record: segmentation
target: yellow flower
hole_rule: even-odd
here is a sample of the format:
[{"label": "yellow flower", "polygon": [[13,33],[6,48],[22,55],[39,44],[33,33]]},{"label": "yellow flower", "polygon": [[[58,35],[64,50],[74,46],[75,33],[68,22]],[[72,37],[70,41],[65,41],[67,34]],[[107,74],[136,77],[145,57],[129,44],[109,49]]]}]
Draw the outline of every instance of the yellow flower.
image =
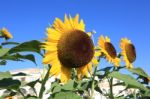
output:
[{"label": "yellow flower", "polygon": [[100,36],[98,43],[99,46],[101,51],[104,55],[106,58],[108,62],[113,63],[117,68],[119,66],[120,60],[117,56],[117,55],[116,51],[114,47],[110,41],[110,39],[106,36],[107,37]]},{"label": "yellow flower", "polygon": [[92,69],[92,61],[96,61],[93,59],[94,55],[94,46],[92,41],[90,37],[86,32],[85,34],[85,25],[82,19],[79,22],[79,16],[78,14],[73,18],[72,19],[71,15],[69,19],[65,14],[64,22],[58,18],[56,18],[52,26],[52,27],[47,28],[47,37],[46,41],[43,46],[46,51],[43,61],[44,64],[51,64],[52,66],[50,71],[50,75],[55,76],[61,75],[60,76],[61,82],[66,83],[71,77],[71,69],[74,68],[77,70],[77,75],[80,79],[83,76],[87,76]]},{"label": "yellow flower", "polygon": [[14,96],[8,96],[6,97],[4,98],[6,99],[14,99]]},{"label": "yellow flower", "polygon": [[122,40],[121,38],[120,47],[122,51],[121,50],[121,54],[123,57],[124,62],[125,61],[127,69],[128,68],[132,68],[133,67],[132,63],[135,61],[136,57],[136,51],[134,46],[131,42],[131,41],[126,38],[123,38]]},{"label": "yellow flower", "polygon": [[9,39],[13,38],[13,37],[9,31],[5,28],[2,28],[1,31],[2,35],[5,39]]},{"label": "yellow flower", "polygon": [[147,78],[150,83],[150,77]]}]

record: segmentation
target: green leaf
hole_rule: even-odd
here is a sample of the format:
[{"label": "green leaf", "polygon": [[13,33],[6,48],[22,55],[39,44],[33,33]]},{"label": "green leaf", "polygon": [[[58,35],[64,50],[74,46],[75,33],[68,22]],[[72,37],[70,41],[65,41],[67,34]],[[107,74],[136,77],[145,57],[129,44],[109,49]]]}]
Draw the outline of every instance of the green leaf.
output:
[{"label": "green leaf", "polygon": [[18,80],[14,80],[11,78],[6,78],[1,80],[0,81],[0,88],[5,89],[11,89],[18,90],[21,84],[22,83]]},{"label": "green leaf", "polygon": [[35,58],[34,55],[30,54],[26,55],[22,55],[18,53],[16,54],[10,55],[6,55],[2,57],[0,57],[0,59],[7,60],[19,61],[23,61],[21,60],[23,59],[29,60],[36,64]]},{"label": "green leaf", "polygon": [[125,82],[125,84],[133,88],[137,88],[142,90],[145,91],[148,89],[145,87],[140,83],[136,81],[136,79],[129,75],[123,74],[120,73],[115,71],[116,72],[113,72],[108,75],[109,77],[113,77],[123,81]]},{"label": "green leaf", "polygon": [[40,42],[36,40],[32,40],[32,41],[25,42],[20,44],[15,47],[11,48],[9,51],[10,54],[14,53],[23,52],[35,52],[40,54],[40,51],[41,47],[40,49],[41,43]]},{"label": "green leaf", "polygon": [[3,42],[5,43],[1,43],[1,45],[18,45],[20,43],[14,42]]},{"label": "green leaf", "polygon": [[35,84],[40,81],[39,80],[38,78],[37,80],[30,82],[25,85],[27,85],[33,88],[34,88]]},{"label": "green leaf", "polygon": [[[52,92],[52,93],[57,92],[60,91],[61,89],[61,87],[59,83],[57,82],[52,82],[51,87],[46,93],[48,93]],[[57,88],[55,89],[55,87],[59,87],[58,88],[59,88],[58,91],[57,90]],[[55,92],[53,92],[53,91],[54,91]]]},{"label": "green leaf", "polygon": [[11,76],[10,72],[6,71],[8,72],[0,72],[0,80],[6,78],[12,78],[12,74]]},{"label": "green leaf", "polygon": [[61,86],[59,85],[55,87],[54,87],[52,91],[52,93],[56,93],[61,91]]},{"label": "green leaf", "polygon": [[1,62],[0,60],[0,65],[6,65],[7,61],[6,63],[6,60],[2,60]]},{"label": "green leaf", "polygon": [[141,68],[137,67],[139,68],[134,68],[128,69],[129,71],[135,74],[148,78],[149,77],[147,73]]},{"label": "green leaf", "polygon": [[12,74],[12,76],[27,76],[27,74],[22,72],[20,72],[16,74]]},{"label": "green leaf", "polygon": [[83,98],[72,92],[60,92],[56,94],[55,93],[54,97],[51,98],[53,99],[83,99]]},{"label": "green leaf", "polygon": [[146,91],[146,93],[142,96],[150,97],[150,90]]},{"label": "green leaf", "polygon": [[38,97],[34,96],[30,96],[25,99],[40,99]]},{"label": "green leaf", "polygon": [[6,48],[2,48],[1,50],[0,48],[0,57],[5,56],[3,55],[7,54],[10,49]]},{"label": "green leaf", "polygon": [[110,71],[111,70],[113,66],[108,66],[110,67],[106,67],[99,70],[97,71]]},{"label": "green leaf", "polygon": [[81,81],[79,82],[78,83],[77,89],[81,91],[82,89],[82,91],[87,90],[89,90],[87,89],[91,87],[91,81]]},{"label": "green leaf", "polygon": [[70,81],[63,86],[62,87],[63,90],[74,90],[77,86],[77,82],[76,84],[74,80],[68,80]]},{"label": "green leaf", "polygon": [[125,99],[125,97],[123,96],[121,97],[116,97],[113,99]]}]

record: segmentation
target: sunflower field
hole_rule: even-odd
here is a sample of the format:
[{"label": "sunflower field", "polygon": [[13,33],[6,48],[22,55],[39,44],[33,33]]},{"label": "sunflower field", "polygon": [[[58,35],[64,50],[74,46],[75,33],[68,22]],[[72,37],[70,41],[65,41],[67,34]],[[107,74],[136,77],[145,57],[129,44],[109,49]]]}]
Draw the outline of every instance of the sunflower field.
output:
[{"label": "sunflower field", "polygon": [[[2,96],[0,96],[0,99],[150,99],[150,86],[149,84],[150,80],[150,76],[140,67],[134,67],[133,63],[136,59],[136,48],[132,42],[127,38],[121,38],[119,45],[121,52],[117,52],[109,37],[108,36],[100,35],[97,37],[94,36],[95,32],[93,31],[85,31],[85,24],[83,20],[79,18],[78,13],[74,17],[65,15],[63,20],[56,18],[53,24],[46,28],[46,33],[47,37],[43,41],[35,40],[27,41],[22,43],[14,42],[9,42],[9,39],[13,38],[12,34],[5,28],[0,29],[0,36],[3,41],[4,42],[0,42],[0,66],[6,65],[8,61],[16,61],[16,65],[18,61],[30,61],[36,64],[36,59],[35,54],[41,55],[43,64],[42,73],[40,77],[33,81],[29,82],[25,82],[18,79],[14,79],[14,77],[21,76],[27,77],[29,74],[20,72],[13,75],[10,71],[4,72],[0,72],[0,90],[3,90]],[[108,66],[102,66],[105,68],[101,68],[101,65],[106,65],[100,63],[105,60],[112,65]],[[27,85],[31,90],[26,90],[30,93],[25,94],[24,89]],[[99,39],[98,42],[94,42],[95,37]],[[48,81],[53,77],[54,81]],[[39,91],[36,90],[38,84]],[[48,87],[45,85],[48,84]],[[32,93],[29,92],[32,90]]]}]

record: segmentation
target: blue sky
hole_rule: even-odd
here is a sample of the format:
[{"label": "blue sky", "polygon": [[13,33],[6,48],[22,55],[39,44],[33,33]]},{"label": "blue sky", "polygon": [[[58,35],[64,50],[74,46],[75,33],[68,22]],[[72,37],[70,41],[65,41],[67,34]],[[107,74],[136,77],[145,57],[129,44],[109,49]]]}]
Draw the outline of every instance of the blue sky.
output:
[{"label": "blue sky", "polygon": [[[85,21],[87,31],[95,30],[98,32],[94,36],[95,42],[100,35],[106,35],[110,37],[112,42],[116,48],[118,52],[120,52],[119,43],[121,38],[126,37],[130,39],[136,47],[137,57],[136,61],[134,63],[134,67],[141,67],[145,69],[150,75],[150,62],[149,58],[150,54],[150,47],[149,43],[150,31],[150,5],[149,7],[150,1],[148,0],[0,0],[0,28],[5,27],[12,33],[14,37],[11,41],[23,42],[26,41],[35,39],[36,40],[41,40],[46,37],[45,32],[46,27],[50,24],[52,24],[56,16],[63,20],[64,14],[69,14],[73,16],[77,13],[80,14],[80,18],[81,18]],[[6,66],[0,67],[0,71],[12,70],[17,69],[37,67],[33,63],[29,62],[12,62],[10,60]],[[36,54],[38,62],[38,67],[42,67],[41,64],[42,60],[40,56]]]}]

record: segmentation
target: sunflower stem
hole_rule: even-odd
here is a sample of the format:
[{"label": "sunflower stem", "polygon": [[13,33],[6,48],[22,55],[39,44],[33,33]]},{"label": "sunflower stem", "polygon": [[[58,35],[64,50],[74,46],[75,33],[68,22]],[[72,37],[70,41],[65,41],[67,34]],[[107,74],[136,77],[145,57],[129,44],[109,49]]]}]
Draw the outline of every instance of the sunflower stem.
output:
[{"label": "sunflower stem", "polygon": [[110,99],[114,99],[113,92],[113,85],[112,87],[113,83],[113,77],[111,77],[109,82],[110,88]]},{"label": "sunflower stem", "polygon": [[20,89],[17,91],[22,95],[23,99],[26,99],[25,95],[24,95]]},{"label": "sunflower stem", "polygon": [[97,69],[97,65],[94,70],[92,81],[91,86],[91,92],[90,99],[94,99],[93,95],[94,97],[94,86],[95,88],[94,82],[95,76]]},{"label": "sunflower stem", "polygon": [[[109,81],[108,79],[109,83],[110,89],[110,96],[109,94],[110,99],[114,99],[113,90],[113,77],[111,77]],[[120,68],[116,68],[114,65],[113,71],[116,71],[114,70],[118,71],[119,69]]]},{"label": "sunflower stem", "polygon": [[134,90],[134,99],[138,99],[136,97],[136,90]]},{"label": "sunflower stem", "polygon": [[40,91],[39,96],[40,99],[43,99],[43,94],[45,90],[45,86],[46,82],[47,81],[49,77],[50,65],[48,65],[48,70],[44,78],[43,80],[42,78],[42,83]]}]

